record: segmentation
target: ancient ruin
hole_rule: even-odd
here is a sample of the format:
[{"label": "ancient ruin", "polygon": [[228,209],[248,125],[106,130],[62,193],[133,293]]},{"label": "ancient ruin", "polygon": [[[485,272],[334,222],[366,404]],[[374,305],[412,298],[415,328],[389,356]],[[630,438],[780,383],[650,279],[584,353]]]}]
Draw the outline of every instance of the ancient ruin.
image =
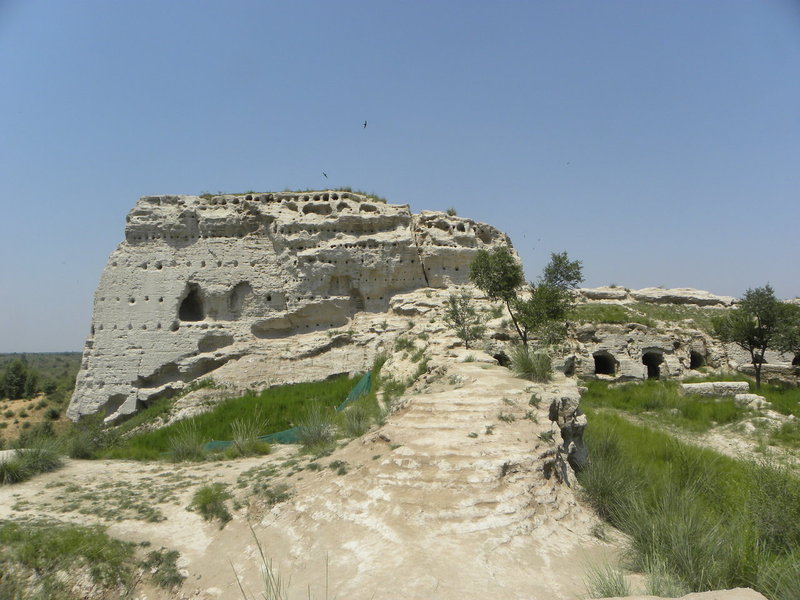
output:
[{"label": "ancient ruin", "polygon": [[[470,263],[478,249],[511,242],[505,234],[485,224],[439,212],[412,213],[407,205],[393,205],[359,193],[329,190],[311,193],[274,193],[212,196],[147,196],[140,199],[128,215],[124,240],[110,257],[95,294],[91,330],[85,345],[82,366],[68,413],[71,419],[101,411],[110,416],[133,413],[156,398],[168,395],[229,361],[299,333],[322,332],[344,325],[357,313],[386,312],[394,295],[424,287],[439,288],[467,282]],[[364,368],[372,359],[370,351],[338,357],[325,375]]]}]

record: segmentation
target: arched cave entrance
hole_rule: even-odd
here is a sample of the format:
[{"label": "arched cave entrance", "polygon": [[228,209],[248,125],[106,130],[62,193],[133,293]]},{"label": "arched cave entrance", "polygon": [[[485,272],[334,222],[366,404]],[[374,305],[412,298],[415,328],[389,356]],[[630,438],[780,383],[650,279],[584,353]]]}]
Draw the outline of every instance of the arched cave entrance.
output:
[{"label": "arched cave entrance", "polygon": [[800,353],[796,353],[798,354],[795,354],[791,364],[796,367],[800,367]]},{"label": "arched cave entrance", "polygon": [[189,284],[187,294],[181,303],[179,309],[179,319],[183,321],[199,321],[204,319],[204,310],[199,286],[196,284]]},{"label": "arched cave entrance", "polygon": [[647,368],[647,379],[658,379],[660,376],[660,366],[663,361],[663,357],[662,353],[654,351],[648,351],[643,354],[642,358],[642,362]]},{"label": "arched cave entrance", "polygon": [[596,375],[609,375],[614,376],[616,374],[618,363],[614,357],[609,352],[601,351],[593,354]]},{"label": "arched cave entrance", "polygon": [[365,310],[365,304],[364,297],[358,289],[354,288],[350,290],[350,303],[352,308],[356,311],[361,311]]},{"label": "arched cave entrance", "polygon": [[694,370],[702,367],[706,366],[706,359],[704,355],[699,352],[695,351],[690,351],[690,369]]},{"label": "arched cave entrance", "polygon": [[253,290],[248,281],[242,281],[235,285],[230,292],[227,301],[229,314],[232,319],[239,319],[241,316],[247,299],[253,294]]}]

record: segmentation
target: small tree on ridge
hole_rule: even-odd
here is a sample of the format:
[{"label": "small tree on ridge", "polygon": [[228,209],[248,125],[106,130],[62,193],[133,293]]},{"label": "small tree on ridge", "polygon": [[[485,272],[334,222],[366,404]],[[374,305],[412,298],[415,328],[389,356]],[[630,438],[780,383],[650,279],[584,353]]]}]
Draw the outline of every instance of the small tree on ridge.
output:
[{"label": "small tree on ridge", "polygon": [[756,390],[760,389],[762,368],[766,350],[774,345],[780,329],[783,307],[777,299],[771,286],[767,283],[764,287],[747,290],[738,306],[722,316],[712,319],[713,329],[721,341],[735,344],[749,353],[755,374]]}]

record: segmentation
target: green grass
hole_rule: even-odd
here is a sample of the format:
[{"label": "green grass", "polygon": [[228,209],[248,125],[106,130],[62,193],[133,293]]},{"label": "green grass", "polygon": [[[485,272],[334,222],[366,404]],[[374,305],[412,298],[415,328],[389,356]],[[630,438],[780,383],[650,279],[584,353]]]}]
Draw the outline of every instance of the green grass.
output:
[{"label": "green grass", "polygon": [[[321,406],[331,409],[341,403],[359,379],[341,376],[336,378],[319,382],[295,384],[267,389],[258,394],[251,394],[223,401],[210,411],[180,423],[191,422],[196,429],[197,435],[204,443],[213,440],[233,440],[236,433],[233,425],[237,420],[248,419],[258,410],[267,423],[267,428],[262,435],[285,430],[299,424],[312,400],[316,400]],[[158,459],[171,450],[171,440],[175,439],[181,429],[189,425],[177,423],[164,428],[135,435],[97,453],[97,457],[142,460]]]},{"label": "green grass", "polygon": [[772,600],[788,600],[796,596],[800,572],[800,481],[786,470],[764,463],[747,463],[722,456],[712,451],[682,444],[667,434],[632,424],[619,416],[587,409],[589,420],[586,437],[590,453],[590,465],[578,476],[587,498],[601,516],[630,536],[630,560],[642,572],[653,572],[656,564],[661,577],[668,576],[671,587],[700,591],[738,587],[753,587]]},{"label": "green grass", "polygon": [[[68,574],[74,573],[79,569],[86,569],[94,583],[104,588],[115,597],[123,597],[124,593],[114,594],[131,588],[133,584],[134,545],[111,538],[98,526],[86,527],[49,522],[31,523],[16,523],[0,521],[0,572],[10,576],[0,578],[0,598],[27,598],[31,597],[64,600],[80,597],[76,592],[72,592]],[[41,585],[42,593],[36,596],[30,595],[31,576]]]},{"label": "green grass", "polygon": [[779,428],[771,432],[768,439],[771,444],[797,449],[800,448],[800,422],[794,421],[785,423]]},{"label": "green grass", "polygon": [[550,380],[552,376],[552,363],[548,354],[542,351],[533,351],[522,345],[516,345],[511,348],[509,352],[511,364],[511,369],[517,377],[539,382],[546,382]]},{"label": "green grass", "polygon": [[185,578],[180,572],[177,567],[177,561],[179,557],[179,551],[162,549],[149,552],[146,558],[141,563],[142,567],[151,573],[151,578],[158,587],[169,589],[179,586]]},{"label": "green grass", "polygon": [[220,520],[220,530],[233,518],[227,508],[226,503],[232,496],[226,489],[225,485],[220,483],[214,483],[200,488],[196,491],[192,498],[189,509],[197,512],[207,521]]},{"label": "green grass", "polygon": [[684,383],[690,383],[712,381],[747,381],[750,385],[750,392],[764,396],[772,405],[772,409],[786,415],[793,415],[800,418],[800,387],[778,386],[766,383],[762,383],[760,390],[756,390],[754,379],[741,373],[724,373],[705,376],[700,376],[683,379]]},{"label": "green grass", "polygon": [[30,440],[25,448],[17,450],[16,455],[0,462],[0,485],[15,484],[29,479],[37,474],[56,470],[62,466],[61,449],[57,440],[46,437],[37,437]]},{"label": "green grass", "polygon": [[623,597],[630,595],[630,589],[624,577],[623,571],[617,567],[607,564],[600,565],[590,565],[587,571],[585,583],[589,597],[594,598],[600,598]]},{"label": "green grass", "polygon": [[657,327],[659,323],[688,325],[693,326],[707,333],[712,333],[712,318],[723,313],[727,309],[667,304],[654,304],[641,302],[631,304],[621,305],[598,303],[588,303],[575,305],[570,312],[570,320],[578,322],[607,323],[623,324],[628,323],[636,323],[651,327]]},{"label": "green grass", "polygon": [[619,324],[632,323],[639,323],[645,325],[655,327],[655,322],[644,316],[635,313],[624,306],[620,305],[592,303],[574,305],[569,314],[569,319],[573,321],[582,322]]},{"label": "green grass", "polygon": [[585,383],[589,390],[581,397],[581,406],[589,408],[611,408],[635,414],[651,414],[657,416],[659,422],[672,424],[691,431],[701,432],[709,429],[715,424],[719,425],[736,422],[748,414],[746,410],[736,406],[732,398],[719,399],[707,398],[692,395],[682,396],[678,393],[678,383],[669,381],[649,380],[641,383],[612,388],[604,381],[589,381]]},{"label": "green grass", "polygon": [[668,323],[677,323],[688,321],[697,328],[707,333],[713,333],[712,318],[723,314],[728,309],[720,308],[712,308],[671,304],[655,304],[639,302],[630,305],[631,310],[635,311],[651,319]]}]

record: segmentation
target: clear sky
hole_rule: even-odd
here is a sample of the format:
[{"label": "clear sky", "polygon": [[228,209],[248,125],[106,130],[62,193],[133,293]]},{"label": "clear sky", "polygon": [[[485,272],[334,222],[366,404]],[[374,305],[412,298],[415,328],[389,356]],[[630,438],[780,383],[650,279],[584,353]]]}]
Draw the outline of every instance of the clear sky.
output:
[{"label": "clear sky", "polygon": [[533,279],[555,250],[583,260],[586,285],[695,287],[733,296],[769,282],[781,298],[800,296],[800,8],[798,0],[553,1],[218,1],[0,0],[0,352],[80,350],[89,329],[93,294],[107,257],[124,236],[125,216],[140,195],[352,186],[419,210],[455,207],[460,215],[492,223],[510,235]]}]

